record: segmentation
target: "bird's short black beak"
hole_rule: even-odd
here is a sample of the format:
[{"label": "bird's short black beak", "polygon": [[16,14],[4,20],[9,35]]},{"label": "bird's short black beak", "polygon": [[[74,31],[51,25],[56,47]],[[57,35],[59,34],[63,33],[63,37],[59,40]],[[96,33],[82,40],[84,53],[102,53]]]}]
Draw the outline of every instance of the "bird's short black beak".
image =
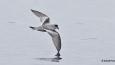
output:
[{"label": "bird's short black beak", "polygon": [[59,27],[56,28],[59,30]]}]

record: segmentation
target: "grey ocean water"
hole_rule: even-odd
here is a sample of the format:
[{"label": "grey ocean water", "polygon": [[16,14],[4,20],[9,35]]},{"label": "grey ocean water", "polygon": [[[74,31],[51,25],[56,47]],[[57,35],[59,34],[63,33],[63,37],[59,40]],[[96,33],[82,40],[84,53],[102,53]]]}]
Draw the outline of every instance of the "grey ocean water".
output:
[{"label": "grey ocean water", "polygon": [[[115,64],[115,62],[101,62],[102,59],[113,60],[115,60],[115,1],[113,0],[0,0],[0,65],[110,65]],[[34,9],[42,12],[48,15],[51,19],[51,23],[55,23],[59,24],[60,29],[59,32],[61,36],[62,40],[61,60],[56,60],[54,54],[55,56],[56,51],[51,40],[51,37],[46,33],[39,32],[29,29],[29,26],[37,26],[41,24],[39,20],[30,10],[30,9]]]}]

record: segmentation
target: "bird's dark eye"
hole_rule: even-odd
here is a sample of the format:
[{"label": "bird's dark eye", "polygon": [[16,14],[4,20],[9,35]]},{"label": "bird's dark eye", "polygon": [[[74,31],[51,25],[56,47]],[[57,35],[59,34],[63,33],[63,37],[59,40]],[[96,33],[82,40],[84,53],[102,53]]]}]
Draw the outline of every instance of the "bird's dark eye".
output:
[{"label": "bird's dark eye", "polygon": [[58,25],[55,25],[55,27],[58,27]]}]

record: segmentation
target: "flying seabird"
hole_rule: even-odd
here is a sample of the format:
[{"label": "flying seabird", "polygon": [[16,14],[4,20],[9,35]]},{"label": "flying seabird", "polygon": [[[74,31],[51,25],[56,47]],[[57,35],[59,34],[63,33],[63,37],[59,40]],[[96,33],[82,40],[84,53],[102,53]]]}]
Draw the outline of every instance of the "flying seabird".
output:
[{"label": "flying seabird", "polygon": [[61,45],[61,41],[60,34],[55,30],[60,28],[58,26],[57,24],[50,24],[50,18],[46,15],[41,12],[34,10],[31,9],[31,10],[36,16],[40,18],[41,24],[42,22],[41,26],[35,27],[30,26],[31,29],[43,32],[47,32],[52,38],[52,40],[54,44],[55,48],[56,46],[57,52],[56,56],[60,56]]}]

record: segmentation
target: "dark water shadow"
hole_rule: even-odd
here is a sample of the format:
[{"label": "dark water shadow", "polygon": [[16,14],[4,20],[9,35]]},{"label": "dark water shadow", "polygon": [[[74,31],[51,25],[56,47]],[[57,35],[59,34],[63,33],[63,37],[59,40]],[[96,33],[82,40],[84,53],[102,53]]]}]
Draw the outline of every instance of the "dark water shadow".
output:
[{"label": "dark water shadow", "polygon": [[56,62],[58,62],[63,58],[59,57],[56,57],[52,58],[35,58],[36,60],[45,61]]}]

